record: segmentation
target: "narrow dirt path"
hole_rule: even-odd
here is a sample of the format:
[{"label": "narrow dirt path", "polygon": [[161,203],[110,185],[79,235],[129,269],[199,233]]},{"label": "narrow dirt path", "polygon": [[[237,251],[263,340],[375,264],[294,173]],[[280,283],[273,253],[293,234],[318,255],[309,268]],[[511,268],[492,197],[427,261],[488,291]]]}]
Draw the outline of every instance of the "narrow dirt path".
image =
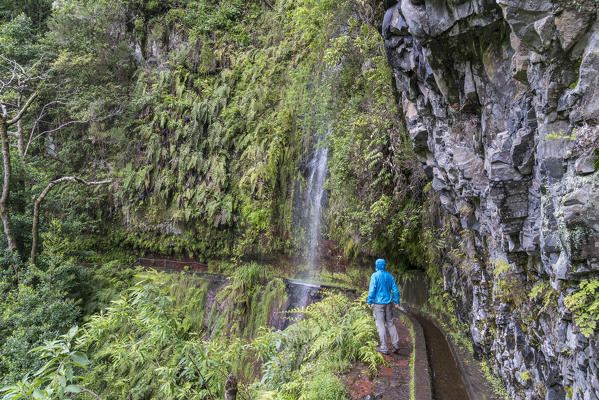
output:
[{"label": "narrow dirt path", "polygon": [[345,382],[352,400],[372,400],[376,399],[385,400],[410,400],[410,357],[412,350],[412,345],[409,330],[398,318],[395,318],[395,324],[397,328],[400,340],[400,350],[399,354],[391,354],[384,357],[389,366],[380,366],[378,375],[372,379],[368,376],[368,368],[362,364],[355,365],[350,371],[346,377]]}]

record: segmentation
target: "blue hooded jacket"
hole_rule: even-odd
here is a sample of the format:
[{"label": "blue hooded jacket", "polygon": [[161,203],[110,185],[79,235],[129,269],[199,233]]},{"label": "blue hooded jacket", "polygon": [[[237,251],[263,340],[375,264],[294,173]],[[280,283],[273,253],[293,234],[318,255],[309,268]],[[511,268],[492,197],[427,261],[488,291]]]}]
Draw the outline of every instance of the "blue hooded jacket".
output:
[{"label": "blue hooded jacket", "polygon": [[392,302],[395,296],[395,302],[399,305],[400,296],[398,287],[393,277],[389,272],[385,271],[385,260],[379,259],[375,261],[376,268],[376,272],[373,273],[370,279],[369,291],[367,300],[367,304],[387,304]]}]

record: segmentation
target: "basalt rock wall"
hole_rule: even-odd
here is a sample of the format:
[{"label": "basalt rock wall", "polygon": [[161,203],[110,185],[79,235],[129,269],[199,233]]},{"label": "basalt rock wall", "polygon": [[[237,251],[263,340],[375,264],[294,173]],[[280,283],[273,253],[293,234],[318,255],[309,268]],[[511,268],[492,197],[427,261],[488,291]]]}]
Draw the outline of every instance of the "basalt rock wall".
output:
[{"label": "basalt rock wall", "polygon": [[599,118],[599,26],[596,3],[529,0],[401,0],[386,11],[382,27],[387,52],[412,143],[446,210],[460,219],[463,231],[459,238],[465,253],[462,261],[443,269],[445,287],[461,300],[462,317],[468,320],[476,349],[492,358],[496,372],[503,378],[513,399],[599,399],[599,346],[596,333],[587,338],[581,334],[563,300],[578,288],[582,280],[599,278],[599,176],[598,170]]}]

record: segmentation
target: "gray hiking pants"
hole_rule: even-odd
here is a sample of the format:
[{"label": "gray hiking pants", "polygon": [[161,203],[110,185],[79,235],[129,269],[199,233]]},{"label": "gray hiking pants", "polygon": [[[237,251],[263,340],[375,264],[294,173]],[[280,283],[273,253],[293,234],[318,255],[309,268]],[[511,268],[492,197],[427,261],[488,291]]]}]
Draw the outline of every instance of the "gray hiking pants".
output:
[{"label": "gray hiking pants", "polygon": [[393,302],[388,304],[373,304],[373,310],[376,328],[379,336],[381,351],[385,352],[389,351],[387,340],[386,328],[388,330],[390,335],[392,344],[395,349],[399,346],[399,339],[397,331],[393,321]]}]

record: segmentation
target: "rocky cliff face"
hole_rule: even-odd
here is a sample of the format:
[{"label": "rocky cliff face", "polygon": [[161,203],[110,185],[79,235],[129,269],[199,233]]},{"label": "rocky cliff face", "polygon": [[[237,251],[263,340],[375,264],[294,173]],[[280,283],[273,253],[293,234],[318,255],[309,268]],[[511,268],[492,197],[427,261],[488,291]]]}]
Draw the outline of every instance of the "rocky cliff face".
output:
[{"label": "rocky cliff face", "polygon": [[461,238],[466,253],[462,265],[453,265],[443,271],[446,289],[460,295],[476,346],[494,360],[496,371],[505,379],[512,399],[599,399],[599,344],[597,335],[582,336],[563,300],[585,280],[599,277],[599,176],[598,170],[599,121],[599,27],[596,2],[566,4],[554,0],[402,0],[387,10],[382,27],[388,59],[391,64],[410,136],[445,210],[460,218],[464,234]]}]

